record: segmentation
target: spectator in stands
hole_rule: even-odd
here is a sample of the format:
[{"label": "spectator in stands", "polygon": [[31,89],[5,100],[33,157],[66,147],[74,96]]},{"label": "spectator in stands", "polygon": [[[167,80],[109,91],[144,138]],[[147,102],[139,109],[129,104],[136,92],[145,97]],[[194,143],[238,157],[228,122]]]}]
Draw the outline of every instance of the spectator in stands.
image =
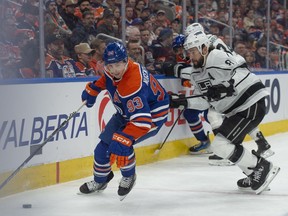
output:
[{"label": "spectator in stands", "polygon": [[142,51],[140,47],[140,41],[138,40],[129,40],[126,46],[127,46],[127,51],[128,55],[132,60],[136,62],[144,65],[144,57],[142,56],[142,52],[140,51]]},{"label": "spectator in stands", "polygon": [[78,68],[80,72],[81,73],[75,73],[76,77],[80,77],[95,76],[95,71],[93,67],[89,64],[92,59],[92,57],[95,52],[95,50],[91,49],[88,43],[80,43],[74,47],[75,52],[77,55],[77,60],[76,65]]},{"label": "spectator in stands", "polygon": [[244,15],[243,24],[244,28],[248,33],[249,28],[252,26],[254,26],[254,10],[249,8],[249,9],[246,10]]},{"label": "spectator in stands", "polygon": [[269,55],[269,68],[275,70],[279,70],[280,68],[279,55],[279,51],[276,47],[272,47],[270,50]]},{"label": "spectator in stands", "polygon": [[46,49],[47,51],[45,59],[46,77],[62,77],[64,78],[75,77],[75,75],[80,73],[75,61],[72,59],[68,57],[64,56],[64,40],[62,36],[60,35],[50,34],[52,35],[46,35],[45,39]]},{"label": "spectator in stands", "polygon": [[177,35],[180,34],[181,30],[180,20],[178,18],[174,19],[171,23],[171,28],[174,34],[175,32]]},{"label": "spectator in stands", "polygon": [[244,57],[247,51],[247,48],[245,42],[241,41],[236,41],[235,45],[234,46],[234,50],[235,52],[243,57]]},{"label": "spectator in stands", "polygon": [[255,55],[253,51],[247,51],[244,56],[245,59],[247,64],[248,68],[252,70],[256,68],[255,61]]},{"label": "spectator in stands", "polygon": [[264,44],[260,44],[258,42],[256,46],[255,57],[255,64],[256,68],[266,68],[266,63],[267,49],[265,45]]},{"label": "spectator in stands", "polygon": [[35,36],[37,33],[38,35],[39,27],[39,20],[38,16],[39,14],[39,10],[36,6],[32,5],[29,3],[24,3],[21,8],[21,10],[22,16],[19,17],[17,23],[17,28],[20,29],[29,29],[33,31]]},{"label": "spectator in stands", "polygon": [[154,63],[155,68],[158,72],[162,73],[163,71],[161,70],[162,68],[163,63],[168,63],[166,62],[173,63],[176,61],[174,52],[173,51],[172,47],[173,35],[173,31],[169,28],[164,28],[160,33],[157,40],[153,42],[153,43],[151,46],[153,57],[155,60],[155,65]]},{"label": "spectator in stands", "polygon": [[210,26],[209,31],[210,34],[218,36],[218,37],[221,36],[220,29],[218,24],[213,22]]},{"label": "spectator in stands", "polygon": [[132,25],[133,20],[134,18],[133,13],[134,7],[130,6],[132,5],[127,4],[126,7],[125,11],[126,17],[126,26],[128,26]]},{"label": "spectator in stands", "polygon": [[17,32],[16,20],[15,17],[7,17],[1,20],[0,43],[0,69],[1,77],[6,79],[9,78],[17,78],[17,74],[15,74],[15,65],[20,62],[21,59],[19,46],[18,46],[17,42],[17,38],[15,36]]},{"label": "spectator in stands", "polygon": [[256,17],[254,20],[254,25],[258,32],[259,31],[264,32],[265,29],[264,24],[264,19],[261,17]]},{"label": "spectator in stands", "polygon": [[116,8],[114,7],[117,7],[115,0],[106,0],[104,5],[104,3],[103,3],[105,8],[105,6],[112,11]]},{"label": "spectator in stands", "polygon": [[141,36],[140,31],[137,27],[133,26],[127,26],[126,31],[126,40],[136,40],[140,41],[141,40]]},{"label": "spectator in stands", "polygon": [[153,40],[156,40],[157,38],[157,37],[153,30],[153,25],[150,19],[148,18],[144,18],[143,20],[144,24],[144,28],[142,29],[147,29],[149,32],[149,45],[151,45]]},{"label": "spectator in stands", "polygon": [[55,1],[53,0],[47,0],[45,4],[46,11],[45,18],[45,26],[48,25],[54,29],[54,33],[63,35],[65,37],[70,37],[72,33],[72,32],[68,27],[63,19],[57,11],[57,6]]},{"label": "spectator in stands", "polygon": [[94,68],[96,77],[97,76],[100,76],[104,74],[104,65],[103,56],[106,46],[106,44],[104,40],[98,39],[94,39],[91,43],[91,49],[94,49],[95,51],[95,52],[92,57],[92,59],[89,64]]},{"label": "spectator in stands", "polygon": [[150,44],[151,46],[149,39],[150,41],[150,35],[149,30],[145,29],[144,29],[140,31],[141,37],[141,45],[144,49],[144,60],[145,66],[149,71],[153,73],[155,69],[153,64],[155,60],[154,60],[152,51],[150,47]]},{"label": "spectator in stands", "polygon": [[35,40],[29,40],[20,50],[20,51],[22,58],[18,65],[18,71],[21,78],[39,78],[40,76],[40,72],[39,49],[39,41],[34,39]]},{"label": "spectator in stands", "polygon": [[93,13],[89,11],[85,11],[83,14],[83,16],[82,20],[77,23],[75,28],[73,31],[71,38],[71,42],[73,46],[73,47],[78,44],[82,42],[90,44],[93,39],[96,38],[97,34],[97,31],[95,25],[95,21]]},{"label": "spectator in stands", "polygon": [[103,18],[103,22],[102,20],[97,27],[97,33],[100,34],[100,33],[108,35],[113,37],[117,37],[116,36],[112,23],[113,24],[114,19],[114,15],[112,11],[110,9],[106,9],[104,12]]},{"label": "spectator in stands", "polygon": [[205,3],[207,13],[208,17],[213,18],[214,18],[216,14],[216,10],[218,10],[214,7],[216,6],[217,8],[217,3],[215,1],[211,0],[206,0]]},{"label": "spectator in stands", "polygon": [[114,11],[113,12],[114,18],[119,26],[121,23],[121,17],[120,8],[119,7],[115,7]]},{"label": "spectator in stands", "polygon": [[145,6],[145,1],[143,0],[137,0],[136,4],[134,8],[136,12],[138,18],[139,16],[140,18],[141,13]]},{"label": "spectator in stands", "polygon": [[60,15],[62,16],[62,17],[69,29],[73,31],[76,26],[76,25],[79,21],[79,17],[78,17],[74,15],[75,11],[75,9],[77,6],[77,0],[66,0],[65,4],[65,8]]},{"label": "spectator in stands", "polygon": [[58,13],[61,14],[64,9],[65,5],[65,0],[55,0],[55,1],[57,8]]},{"label": "spectator in stands", "polygon": [[[260,0],[252,0],[251,9],[255,10],[254,11],[254,15],[256,16],[263,17],[265,16],[265,12],[264,5],[261,5]],[[264,2],[265,1],[261,2],[264,3]]]},{"label": "spectator in stands", "polygon": [[95,14],[91,11],[92,9],[92,7],[90,3],[90,0],[78,0],[78,8],[76,8],[75,13],[76,16],[81,20],[83,17],[83,13],[87,11],[89,11],[93,13],[93,15]]},{"label": "spectator in stands", "polygon": [[132,26],[134,26],[138,28],[139,30],[144,29],[144,24],[142,19],[140,18],[135,18],[132,22]]},{"label": "spectator in stands", "polygon": [[155,26],[160,27],[160,26],[164,28],[168,27],[170,26],[170,22],[168,18],[166,16],[166,12],[163,10],[158,10],[156,14],[157,15],[156,17]]},{"label": "spectator in stands", "polygon": [[139,17],[143,20],[144,19],[148,19],[151,13],[151,11],[149,7],[144,7],[141,12],[140,16]]},{"label": "spectator in stands", "polygon": [[[160,33],[164,28],[161,26],[159,26],[155,28],[153,32],[155,33],[156,39],[155,40],[157,40],[157,38],[158,38]],[[152,42],[153,42],[153,41],[152,40]]]},{"label": "spectator in stands", "polygon": [[126,0],[126,5],[130,5],[133,9],[133,14],[132,19],[134,19],[138,16],[136,10],[135,11],[136,3],[137,0]]}]

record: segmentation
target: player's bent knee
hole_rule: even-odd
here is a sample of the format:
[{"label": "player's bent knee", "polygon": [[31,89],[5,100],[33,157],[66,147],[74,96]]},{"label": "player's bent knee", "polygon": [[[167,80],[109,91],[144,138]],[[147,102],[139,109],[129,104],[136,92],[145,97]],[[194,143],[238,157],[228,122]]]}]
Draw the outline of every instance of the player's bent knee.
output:
[{"label": "player's bent knee", "polygon": [[212,130],[216,129],[220,127],[223,121],[223,118],[221,114],[217,112],[213,109],[210,108],[208,112],[208,113],[207,117],[210,124],[212,128]]}]

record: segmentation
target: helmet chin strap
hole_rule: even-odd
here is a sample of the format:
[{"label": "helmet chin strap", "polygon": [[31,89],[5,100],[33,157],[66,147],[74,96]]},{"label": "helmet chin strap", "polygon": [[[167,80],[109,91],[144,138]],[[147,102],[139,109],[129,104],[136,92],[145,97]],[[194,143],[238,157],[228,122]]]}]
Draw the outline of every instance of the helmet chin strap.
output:
[{"label": "helmet chin strap", "polygon": [[201,54],[204,58],[203,64],[202,67],[204,67],[206,63],[208,52],[204,55],[203,53],[203,49],[202,48]]}]

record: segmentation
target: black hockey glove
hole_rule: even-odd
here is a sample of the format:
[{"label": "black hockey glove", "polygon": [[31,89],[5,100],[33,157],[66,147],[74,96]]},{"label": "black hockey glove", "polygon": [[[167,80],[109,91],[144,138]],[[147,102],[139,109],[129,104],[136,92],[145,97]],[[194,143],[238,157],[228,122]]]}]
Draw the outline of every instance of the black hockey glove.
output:
[{"label": "black hockey glove", "polygon": [[182,109],[187,107],[188,103],[186,98],[184,94],[178,94],[180,95],[170,92],[168,92],[169,96],[169,107],[172,108],[180,108]]},{"label": "black hockey glove", "polygon": [[222,82],[221,84],[215,85],[212,86],[208,88],[208,90],[206,94],[208,98],[208,101],[213,101],[211,100],[218,101],[226,97],[232,96],[235,91],[233,84],[234,84],[234,80],[232,78],[231,80]]},{"label": "black hockey glove", "polygon": [[174,76],[178,78],[181,78],[190,79],[190,76],[192,72],[192,66],[188,64],[182,63],[177,63],[174,67]]}]

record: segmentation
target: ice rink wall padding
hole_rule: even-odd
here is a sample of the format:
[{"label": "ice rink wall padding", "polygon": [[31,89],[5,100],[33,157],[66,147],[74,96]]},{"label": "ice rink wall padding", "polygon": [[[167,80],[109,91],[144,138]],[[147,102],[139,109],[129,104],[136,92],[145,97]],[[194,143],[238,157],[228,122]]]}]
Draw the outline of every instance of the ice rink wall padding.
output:
[{"label": "ice rink wall padding", "polygon": [[[0,88],[1,105],[0,124],[0,182],[4,181],[28,156],[36,148],[66,119],[68,115],[81,105],[80,95],[87,82],[94,79],[79,78],[77,79],[48,79],[18,80],[0,81]],[[53,139],[44,146],[41,152],[35,156],[31,160],[0,192],[0,197],[23,191],[69,181],[85,177],[92,176],[93,151],[99,140],[98,135],[115,111],[107,93],[103,91],[99,96],[93,108],[89,109],[85,107],[71,120],[66,127],[53,137]],[[137,160],[137,164],[141,165],[171,158],[188,153],[188,148],[197,143],[183,117],[181,117],[162,150],[157,155],[153,154],[168,133],[174,121],[179,115],[180,110],[170,109],[169,118],[164,128],[161,129],[158,135],[135,146]],[[288,71],[279,71],[263,72],[255,72],[263,82],[271,95],[266,99],[267,115],[259,127],[266,136],[288,131]],[[157,77],[166,89],[173,92],[183,91],[179,79],[160,76]],[[210,126],[204,122],[206,130],[210,130]],[[191,94],[190,90],[186,88],[186,93]]]}]

